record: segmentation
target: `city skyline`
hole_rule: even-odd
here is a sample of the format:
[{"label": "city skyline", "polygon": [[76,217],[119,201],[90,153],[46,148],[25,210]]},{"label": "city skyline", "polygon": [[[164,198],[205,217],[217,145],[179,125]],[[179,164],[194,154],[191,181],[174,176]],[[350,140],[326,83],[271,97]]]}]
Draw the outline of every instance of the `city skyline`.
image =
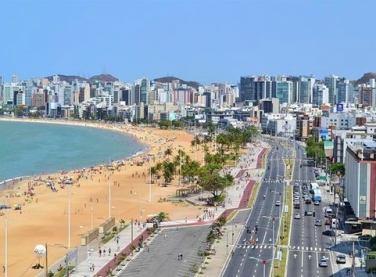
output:
[{"label": "city skyline", "polygon": [[0,23],[3,27],[1,35],[3,42],[0,46],[0,75],[8,82],[14,73],[21,79],[44,77],[56,74],[77,75],[84,77],[107,73],[128,82],[144,77],[151,79],[166,76],[175,76],[184,80],[205,83],[223,82],[238,83],[241,75],[313,75],[319,79],[332,74],[352,80],[359,79],[365,72],[374,72],[376,57],[371,54],[375,38],[367,27],[372,25],[372,12],[376,6],[376,2],[366,1],[357,2],[351,1],[209,1],[120,1],[61,1],[39,0],[31,1],[17,0],[3,2],[3,11],[17,11],[16,15],[10,12],[3,13]]}]

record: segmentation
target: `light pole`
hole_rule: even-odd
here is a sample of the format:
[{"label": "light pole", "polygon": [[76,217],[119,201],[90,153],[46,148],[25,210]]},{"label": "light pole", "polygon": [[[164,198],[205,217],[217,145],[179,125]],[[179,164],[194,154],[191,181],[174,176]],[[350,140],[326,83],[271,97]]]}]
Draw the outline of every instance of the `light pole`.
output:
[{"label": "light pole", "polygon": [[111,216],[111,188],[110,181],[110,177],[108,177],[108,217],[110,220]]},{"label": "light pole", "polygon": [[[5,217],[4,218],[5,231],[4,240],[5,238],[4,247],[4,276],[7,277],[8,277],[8,209],[5,209],[5,214],[4,212]],[[8,196],[6,194],[5,203],[7,206],[7,198]]]},{"label": "light pole", "polygon": [[274,223],[276,219],[278,219],[281,217],[276,217],[262,216],[266,218],[271,218],[272,220],[272,241],[273,247],[272,256],[272,260],[271,258],[272,263],[271,270],[273,271],[274,266],[273,263],[275,255],[275,232],[274,227],[275,223]]},{"label": "light pole", "polygon": [[270,261],[270,259],[268,260],[256,258],[257,257],[249,257],[249,259],[253,259],[259,262],[262,262],[263,266],[263,277],[266,277],[266,265],[268,261]]},{"label": "light pole", "polygon": [[68,184],[67,186],[68,200],[68,249],[70,249],[71,243],[71,196],[70,189],[71,185]]},{"label": "light pole", "polygon": [[149,156],[149,171],[150,175],[149,188],[149,202],[151,202],[152,196],[151,188],[152,182],[151,166],[151,156]]},{"label": "light pole", "polygon": [[[60,244],[48,245],[46,242],[45,244],[45,276],[47,277],[49,276],[48,267],[49,269],[48,262],[48,247],[54,247],[63,248],[67,249],[68,247],[65,246]],[[69,269],[67,264],[67,276],[69,276]]]}]

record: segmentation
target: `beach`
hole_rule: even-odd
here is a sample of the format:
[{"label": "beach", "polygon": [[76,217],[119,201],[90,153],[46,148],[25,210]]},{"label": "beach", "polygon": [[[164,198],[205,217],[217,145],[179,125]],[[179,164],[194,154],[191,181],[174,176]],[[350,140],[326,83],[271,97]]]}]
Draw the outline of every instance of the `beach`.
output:
[{"label": "beach", "polygon": [[[8,249],[8,276],[36,276],[39,272],[31,267],[39,261],[33,252],[34,247],[39,244],[48,244],[48,260],[52,263],[67,254],[67,247],[74,248],[80,244],[80,236],[97,227],[111,217],[115,217],[118,226],[121,218],[128,224],[132,219],[143,222],[149,217],[163,211],[171,221],[186,218],[195,219],[201,212],[200,207],[194,206],[184,201],[169,201],[170,197],[174,197],[179,187],[179,176],[175,176],[170,186],[163,186],[163,177],[159,179],[153,177],[154,183],[150,184],[149,168],[157,163],[167,158],[171,160],[177,155],[180,148],[194,160],[202,161],[202,150],[199,146],[197,150],[191,147],[193,136],[181,130],[163,130],[156,128],[140,127],[120,124],[116,125],[103,123],[97,124],[74,121],[52,120],[24,120],[19,121],[41,122],[45,123],[78,125],[84,127],[104,128],[129,134],[148,146],[148,151],[137,156],[119,161],[109,161],[109,167],[105,164],[88,168],[81,168],[68,172],[62,172],[41,176],[35,176],[15,182],[0,193],[0,198],[12,208],[2,212],[8,214],[0,216],[4,225],[0,230],[0,239]],[[0,251],[0,263],[4,264],[5,258],[4,251]],[[172,150],[172,155],[168,158],[164,154],[167,148]],[[21,210],[13,209],[20,203]]]}]

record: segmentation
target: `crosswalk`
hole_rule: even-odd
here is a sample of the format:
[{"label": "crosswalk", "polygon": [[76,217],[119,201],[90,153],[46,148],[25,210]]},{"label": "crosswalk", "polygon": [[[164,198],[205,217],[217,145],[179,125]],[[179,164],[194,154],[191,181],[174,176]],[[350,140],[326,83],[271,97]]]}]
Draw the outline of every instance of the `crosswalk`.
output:
[{"label": "crosswalk", "polygon": [[[277,179],[270,179],[267,178],[263,179],[263,182],[276,183],[280,183],[284,180],[279,179],[275,180]],[[290,180],[291,182],[304,183],[310,183],[314,181],[312,180],[300,180],[302,179],[297,180],[293,179],[294,180]]]},{"label": "crosswalk", "polygon": [[259,245],[246,245],[242,244],[244,245],[238,245],[237,248],[240,249],[238,248],[247,249],[251,248],[254,249],[271,249],[272,247],[272,245],[265,245],[267,244]]},{"label": "crosswalk", "polygon": [[[317,247],[298,246],[290,246],[289,249],[291,251],[295,251],[314,252],[329,252],[329,250],[325,248]],[[254,245],[244,244],[240,244],[235,248],[240,249],[272,249],[273,247],[273,245],[267,244]]]},{"label": "crosswalk", "polygon": [[315,247],[296,246],[292,246],[288,248],[291,250],[302,251],[321,252],[328,252],[329,250],[325,248]]}]

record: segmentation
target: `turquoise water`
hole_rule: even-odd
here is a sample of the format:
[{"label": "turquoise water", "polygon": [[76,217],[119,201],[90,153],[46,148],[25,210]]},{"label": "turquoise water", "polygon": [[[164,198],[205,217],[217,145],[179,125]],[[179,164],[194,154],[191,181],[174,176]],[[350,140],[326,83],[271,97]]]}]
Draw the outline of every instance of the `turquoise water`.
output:
[{"label": "turquoise water", "polygon": [[0,121],[0,128],[1,132],[0,141],[0,180],[5,180],[20,176],[29,176],[47,173],[51,173],[63,170],[70,170],[93,166],[101,164],[108,164],[110,160],[118,160],[133,156],[138,152],[146,150],[146,146],[135,140],[132,136],[128,136],[114,131],[94,128],[65,125],[21,122],[4,122]]}]

